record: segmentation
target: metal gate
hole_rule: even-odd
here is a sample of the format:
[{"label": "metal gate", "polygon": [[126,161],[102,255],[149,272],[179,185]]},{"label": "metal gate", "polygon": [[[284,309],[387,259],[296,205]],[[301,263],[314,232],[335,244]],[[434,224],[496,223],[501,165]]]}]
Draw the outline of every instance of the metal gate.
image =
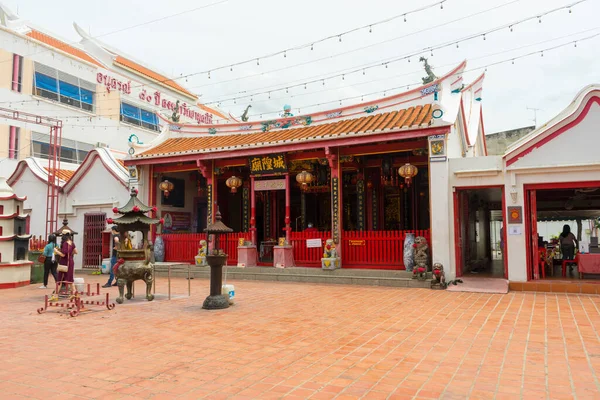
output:
[{"label": "metal gate", "polygon": [[84,216],[83,260],[83,268],[96,268],[101,265],[102,251],[102,233],[106,228],[106,213],[86,213]]}]

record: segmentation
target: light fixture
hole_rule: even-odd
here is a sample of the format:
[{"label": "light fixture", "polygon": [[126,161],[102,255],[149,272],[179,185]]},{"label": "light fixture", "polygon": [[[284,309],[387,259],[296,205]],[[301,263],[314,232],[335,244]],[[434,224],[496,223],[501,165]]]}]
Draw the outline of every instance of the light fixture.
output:
[{"label": "light fixture", "polygon": [[242,181],[239,177],[233,176],[232,176],[226,180],[226,186],[230,188],[231,189],[231,193],[236,193],[238,188],[242,185]]},{"label": "light fixture", "polygon": [[171,191],[173,191],[174,187],[174,184],[171,182],[167,180],[165,180],[159,184],[159,190],[161,190],[166,198],[168,198]]},{"label": "light fixture", "polygon": [[413,178],[418,174],[418,168],[410,163],[407,163],[398,169],[398,174],[405,179],[406,186],[410,186]]},{"label": "light fixture", "polygon": [[302,185],[302,188],[306,188],[306,186],[312,182],[314,178],[312,174],[311,173],[306,171],[301,171],[303,172],[298,173],[296,177],[296,181]]}]

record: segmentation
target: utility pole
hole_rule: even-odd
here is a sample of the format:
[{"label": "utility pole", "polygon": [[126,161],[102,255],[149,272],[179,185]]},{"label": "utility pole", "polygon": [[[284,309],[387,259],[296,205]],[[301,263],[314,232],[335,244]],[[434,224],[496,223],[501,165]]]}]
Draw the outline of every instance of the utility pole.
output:
[{"label": "utility pole", "polygon": [[535,108],[531,108],[526,106],[526,109],[529,110],[533,111],[534,115],[533,122],[534,120],[534,128],[537,128],[537,111],[542,111],[541,109]]}]

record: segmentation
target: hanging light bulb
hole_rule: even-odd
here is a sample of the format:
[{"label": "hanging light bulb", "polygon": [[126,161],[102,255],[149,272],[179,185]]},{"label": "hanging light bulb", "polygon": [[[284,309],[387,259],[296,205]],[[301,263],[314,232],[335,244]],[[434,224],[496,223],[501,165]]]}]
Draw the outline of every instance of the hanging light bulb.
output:
[{"label": "hanging light bulb", "polygon": [[342,42],[342,35],[339,35],[339,42]]},{"label": "hanging light bulb", "polygon": [[456,46],[456,48],[459,48],[459,45],[457,41]]},{"label": "hanging light bulb", "polygon": [[541,53],[541,57],[544,57],[544,54],[542,50]]},{"label": "hanging light bulb", "polygon": [[289,91],[287,87],[286,89],[286,93],[289,93]]},{"label": "hanging light bulb", "polygon": [[487,35],[483,34],[483,40],[486,40],[486,36]]},{"label": "hanging light bulb", "polygon": [[363,71],[363,75],[365,75],[365,70],[363,69],[362,73]]},{"label": "hanging light bulb", "polygon": [[270,92],[268,92],[268,93],[268,97],[270,100],[271,96]]},{"label": "hanging light bulb", "polygon": [[342,74],[342,80],[345,80],[345,74]]},{"label": "hanging light bulb", "polygon": [[325,80],[322,80],[322,83],[324,87],[325,85]]},{"label": "hanging light bulb", "polygon": [[508,27],[510,28],[510,32],[513,32],[513,26],[511,25]]},{"label": "hanging light bulb", "polygon": [[314,44],[311,44],[311,50],[314,50]]},{"label": "hanging light bulb", "polygon": [[444,7],[443,6],[443,2],[441,2],[440,5],[440,9],[444,10],[443,9]]},{"label": "hanging light bulb", "polygon": [[404,22],[407,22],[406,14],[404,14]]},{"label": "hanging light bulb", "polygon": [[287,51],[284,51],[284,58],[288,57],[287,56]]},{"label": "hanging light bulb", "polygon": [[208,71],[208,79],[212,78],[211,77],[210,71]]},{"label": "hanging light bulb", "polygon": [[407,59],[409,63],[411,62],[410,57],[407,58]]},{"label": "hanging light bulb", "polygon": [[513,58],[512,62],[513,66],[515,64],[515,60]]},{"label": "hanging light bulb", "polygon": [[258,57],[257,60],[256,58],[257,66],[260,65]]},{"label": "hanging light bulb", "polygon": [[370,24],[369,29],[369,33],[372,33],[372,27]]},{"label": "hanging light bulb", "polygon": [[304,87],[305,91],[307,89],[307,85],[305,82]]},{"label": "hanging light bulb", "polygon": [[577,47],[577,41],[574,42],[574,47]]},{"label": "hanging light bulb", "polygon": [[538,22],[541,23],[542,21],[541,16],[538,16]]},{"label": "hanging light bulb", "polygon": [[361,96],[361,102],[365,101],[364,100],[364,96]]},{"label": "hanging light bulb", "polygon": [[433,56],[433,50],[431,49],[430,55]]},{"label": "hanging light bulb", "polygon": [[572,11],[571,7],[568,7],[568,11],[570,15],[572,12]]},{"label": "hanging light bulb", "polygon": [[385,66],[386,70],[388,67],[388,63],[386,63]]}]

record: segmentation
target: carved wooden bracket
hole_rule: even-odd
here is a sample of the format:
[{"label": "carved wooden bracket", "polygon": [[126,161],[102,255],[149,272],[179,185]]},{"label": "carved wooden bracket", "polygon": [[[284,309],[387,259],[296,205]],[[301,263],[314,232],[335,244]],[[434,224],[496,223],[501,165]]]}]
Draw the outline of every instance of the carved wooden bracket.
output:
[{"label": "carved wooden bracket", "polygon": [[338,166],[336,164],[337,158],[336,153],[335,155],[329,147],[325,147],[325,154],[329,164],[329,167],[333,169]]},{"label": "carved wooden bracket", "polygon": [[209,179],[210,177],[211,172],[210,170],[210,166],[206,164],[207,163],[201,160],[197,160],[197,165],[201,174],[205,179]]}]

